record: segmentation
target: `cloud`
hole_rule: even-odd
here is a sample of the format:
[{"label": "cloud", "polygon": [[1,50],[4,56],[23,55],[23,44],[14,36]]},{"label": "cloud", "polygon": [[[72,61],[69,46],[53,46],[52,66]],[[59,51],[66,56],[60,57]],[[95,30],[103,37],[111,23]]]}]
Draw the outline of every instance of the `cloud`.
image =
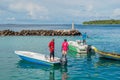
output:
[{"label": "cloud", "polygon": [[92,16],[94,14],[95,14],[93,10],[93,6],[91,5],[85,5],[83,6],[78,9],[69,9],[65,10],[68,15],[70,16],[71,15],[73,17],[83,17],[87,16],[85,17]]},{"label": "cloud", "polygon": [[23,20],[24,23],[25,19],[27,22],[27,20],[32,22],[36,21],[43,22],[61,22],[72,22],[70,21],[74,20],[79,23],[79,21],[89,20],[96,19],[106,19],[111,18],[113,19],[117,17],[117,19],[120,19],[119,14],[120,16],[120,4],[119,6],[120,0],[110,0],[112,1],[104,0],[70,0],[0,0],[0,19],[7,20],[15,20],[19,22]]},{"label": "cloud", "polygon": [[113,10],[111,18],[114,19],[120,19],[120,8],[117,8]]},{"label": "cloud", "polygon": [[94,5],[90,4],[86,6],[86,10],[88,11],[92,11],[93,10],[93,6]]},{"label": "cloud", "polygon": [[12,21],[17,19],[14,17],[8,17],[7,20]]},{"label": "cloud", "polygon": [[2,10],[0,10],[0,14],[4,13],[4,11]]},{"label": "cloud", "polygon": [[114,8],[113,15],[116,16],[120,16],[120,8],[116,8],[115,10]]},{"label": "cloud", "polygon": [[16,2],[9,5],[9,8],[14,11],[21,13],[27,13],[25,14],[34,19],[41,19],[41,15],[43,18],[45,15],[45,18],[48,12],[47,8],[45,8],[45,7],[33,2],[19,1],[20,2]]}]

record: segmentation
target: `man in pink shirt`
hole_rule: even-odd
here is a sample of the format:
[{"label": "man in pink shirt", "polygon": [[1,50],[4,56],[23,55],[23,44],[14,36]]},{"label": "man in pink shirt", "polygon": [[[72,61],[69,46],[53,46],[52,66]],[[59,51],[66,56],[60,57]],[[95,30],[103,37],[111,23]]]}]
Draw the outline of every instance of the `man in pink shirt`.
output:
[{"label": "man in pink shirt", "polygon": [[66,57],[66,56],[68,49],[68,44],[67,39],[64,39],[64,42],[62,44],[62,55]]},{"label": "man in pink shirt", "polygon": [[67,65],[67,59],[66,55],[68,50],[68,44],[67,39],[64,39],[64,42],[62,44],[62,56],[60,60],[61,61],[61,65]]}]

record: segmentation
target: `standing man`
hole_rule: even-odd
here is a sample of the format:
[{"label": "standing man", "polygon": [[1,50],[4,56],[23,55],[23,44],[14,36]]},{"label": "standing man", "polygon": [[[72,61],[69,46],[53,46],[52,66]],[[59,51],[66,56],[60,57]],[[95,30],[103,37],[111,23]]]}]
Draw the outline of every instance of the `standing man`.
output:
[{"label": "standing man", "polygon": [[64,66],[67,62],[66,53],[67,55],[68,48],[68,44],[67,39],[64,39],[64,42],[62,44],[62,56],[61,61]]},{"label": "standing man", "polygon": [[55,47],[54,43],[55,45],[54,40],[53,38],[49,43],[48,48],[49,46],[50,56],[50,61],[54,61],[54,45]]},{"label": "standing man", "polygon": [[86,32],[82,34],[83,44],[84,46],[86,44],[87,34]]},{"label": "standing man", "polygon": [[67,39],[64,39],[64,42],[62,44],[62,55],[66,56],[68,49],[68,44]]}]

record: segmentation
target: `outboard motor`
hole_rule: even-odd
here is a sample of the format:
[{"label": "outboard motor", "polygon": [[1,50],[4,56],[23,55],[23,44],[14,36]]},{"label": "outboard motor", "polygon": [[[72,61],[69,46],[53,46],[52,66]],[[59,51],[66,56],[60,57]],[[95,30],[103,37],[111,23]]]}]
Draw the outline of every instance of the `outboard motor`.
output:
[{"label": "outboard motor", "polygon": [[61,65],[64,65],[62,66],[67,65],[67,60],[66,55],[62,55],[61,60],[60,58]]},{"label": "outboard motor", "polygon": [[87,54],[92,52],[92,50],[91,45],[88,45],[87,50]]},{"label": "outboard motor", "polygon": [[94,46],[88,45],[87,50],[87,58],[90,59],[91,59],[91,56],[94,55],[95,55],[95,53],[92,47]]}]

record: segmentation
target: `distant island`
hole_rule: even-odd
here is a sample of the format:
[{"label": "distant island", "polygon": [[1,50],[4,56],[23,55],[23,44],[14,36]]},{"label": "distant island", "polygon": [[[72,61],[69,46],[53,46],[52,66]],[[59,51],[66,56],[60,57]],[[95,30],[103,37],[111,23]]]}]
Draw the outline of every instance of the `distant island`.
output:
[{"label": "distant island", "polygon": [[116,20],[112,19],[113,20],[100,20],[88,21],[83,22],[83,24],[86,24],[84,25],[89,24],[94,24],[92,25],[97,24],[120,24],[120,20]]}]

